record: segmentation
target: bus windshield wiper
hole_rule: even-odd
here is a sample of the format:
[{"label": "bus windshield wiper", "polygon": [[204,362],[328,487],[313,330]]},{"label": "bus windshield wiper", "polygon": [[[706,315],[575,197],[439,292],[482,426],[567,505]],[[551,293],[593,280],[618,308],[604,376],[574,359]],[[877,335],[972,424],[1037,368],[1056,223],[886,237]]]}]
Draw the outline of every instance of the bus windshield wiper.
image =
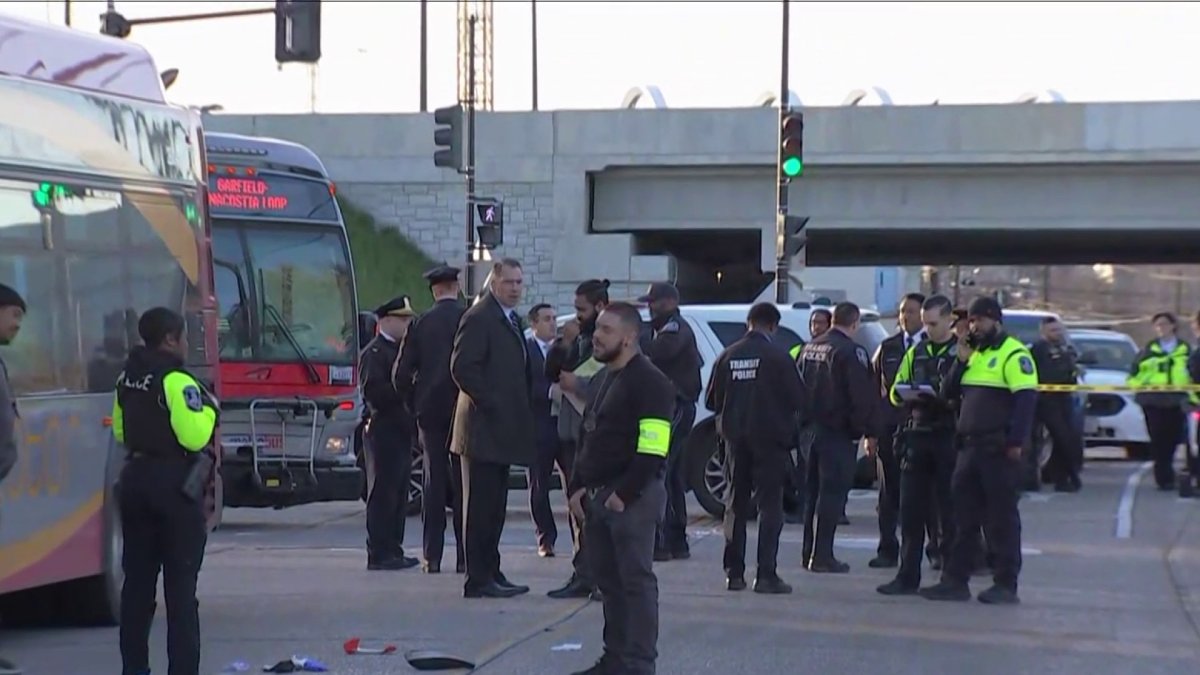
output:
[{"label": "bus windshield wiper", "polygon": [[264,309],[266,313],[273,317],[280,329],[280,331],[299,357],[301,362],[306,368],[309,379],[311,384],[319,384],[321,380],[319,375],[312,362],[296,338],[292,330],[287,325],[277,309],[272,305],[264,303]]}]

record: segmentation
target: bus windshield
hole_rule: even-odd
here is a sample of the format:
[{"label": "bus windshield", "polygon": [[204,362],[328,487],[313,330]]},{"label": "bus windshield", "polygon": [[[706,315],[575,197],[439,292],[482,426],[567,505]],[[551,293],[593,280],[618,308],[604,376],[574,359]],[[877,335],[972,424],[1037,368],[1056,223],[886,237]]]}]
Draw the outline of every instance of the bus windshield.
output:
[{"label": "bus windshield", "polygon": [[343,231],[335,227],[289,223],[215,219],[213,223],[213,251],[216,289],[220,314],[219,333],[219,352],[221,360],[235,362],[307,362],[311,364],[352,365],[355,353],[355,311],[349,254]]}]

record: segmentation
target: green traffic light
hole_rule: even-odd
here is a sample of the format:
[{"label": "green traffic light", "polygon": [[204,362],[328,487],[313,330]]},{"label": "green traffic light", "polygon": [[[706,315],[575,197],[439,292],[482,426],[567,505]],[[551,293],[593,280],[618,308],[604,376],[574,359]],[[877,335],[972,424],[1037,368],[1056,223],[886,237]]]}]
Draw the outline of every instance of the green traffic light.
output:
[{"label": "green traffic light", "polygon": [[803,172],[803,165],[802,160],[796,157],[791,157],[784,160],[781,167],[784,175],[788,177],[795,177],[801,175]]}]

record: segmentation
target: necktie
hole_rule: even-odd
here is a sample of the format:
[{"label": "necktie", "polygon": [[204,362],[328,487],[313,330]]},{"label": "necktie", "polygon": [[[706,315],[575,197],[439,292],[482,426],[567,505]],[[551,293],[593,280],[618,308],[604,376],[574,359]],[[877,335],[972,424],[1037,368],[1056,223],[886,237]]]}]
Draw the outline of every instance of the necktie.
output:
[{"label": "necktie", "polygon": [[516,312],[509,312],[508,315],[509,322],[511,326],[518,336],[523,336],[519,318],[517,317]]}]

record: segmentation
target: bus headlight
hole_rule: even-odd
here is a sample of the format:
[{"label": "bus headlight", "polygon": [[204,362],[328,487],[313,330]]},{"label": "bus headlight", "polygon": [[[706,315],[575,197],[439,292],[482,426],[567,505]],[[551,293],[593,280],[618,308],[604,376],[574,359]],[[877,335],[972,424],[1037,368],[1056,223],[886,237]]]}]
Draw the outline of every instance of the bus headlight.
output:
[{"label": "bus headlight", "polygon": [[351,446],[349,437],[332,437],[327,439],[325,451],[330,454],[344,454],[348,452]]}]

